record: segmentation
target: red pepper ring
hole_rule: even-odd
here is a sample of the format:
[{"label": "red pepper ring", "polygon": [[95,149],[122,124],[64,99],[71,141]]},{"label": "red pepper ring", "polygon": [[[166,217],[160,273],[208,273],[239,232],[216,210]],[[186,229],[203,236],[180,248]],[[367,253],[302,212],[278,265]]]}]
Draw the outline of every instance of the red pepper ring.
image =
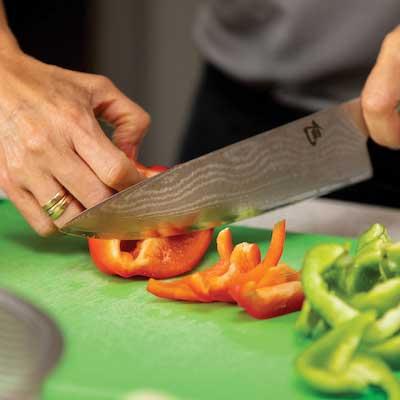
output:
[{"label": "red pepper ring", "polygon": [[[182,235],[163,238],[152,238],[136,241],[122,241],[115,239],[108,240],[100,239],[88,239],[89,249],[93,261],[99,270],[105,273],[118,275],[125,278],[136,276],[144,276],[156,278],[170,278],[184,273],[194,268],[200,261],[206,252],[212,240],[213,229],[200,231]],[[144,175],[148,177],[155,175],[167,169],[166,167],[158,166],[147,168],[136,162],[134,162],[135,167]]]}]

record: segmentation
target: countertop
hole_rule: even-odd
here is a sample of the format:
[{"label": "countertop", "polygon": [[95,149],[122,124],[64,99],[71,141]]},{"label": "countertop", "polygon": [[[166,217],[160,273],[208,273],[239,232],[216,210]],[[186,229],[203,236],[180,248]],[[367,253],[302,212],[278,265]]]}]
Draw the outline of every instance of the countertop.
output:
[{"label": "countertop", "polygon": [[294,232],[299,232],[346,236],[353,237],[358,235],[372,224],[378,222],[386,226],[391,236],[395,239],[400,240],[400,209],[396,209],[327,199],[312,199],[272,211],[266,214],[243,221],[238,222],[237,224],[246,226],[264,228],[270,228],[279,220],[283,218],[287,219],[287,230]]}]

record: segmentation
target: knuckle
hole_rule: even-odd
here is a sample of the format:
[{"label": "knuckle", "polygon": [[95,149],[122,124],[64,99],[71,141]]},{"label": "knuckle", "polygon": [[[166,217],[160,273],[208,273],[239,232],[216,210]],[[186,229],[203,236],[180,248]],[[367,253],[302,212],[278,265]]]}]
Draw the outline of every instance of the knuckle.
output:
[{"label": "knuckle", "polygon": [[107,77],[103,75],[95,75],[95,82],[97,86],[102,87],[108,87],[108,86],[112,85],[112,81]]},{"label": "knuckle", "polygon": [[89,114],[85,106],[84,100],[81,103],[79,98],[76,102],[66,102],[60,105],[57,110],[57,114],[59,117],[57,120],[57,126],[63,131],[69,128],[75,128],[78,126],[86,126],[89,119]]},{"label": "knuckle", "polygon": [[26,169],[25,166],[24,160],[25,156],[15,156],[8,160],[8,165],[7,165],[9,180],[16,181],[20,177],[25,174]]},{"label": "knuckle", "polygon": [[69,104],[65,105],[64,104],[63,110],[64,116],[69,120],[71,120],[75,122],[80,120],[82,118],[82,114],[84,114],[77,106]]},{"label": "knuckle", "polygon": [[109,168],[106,174],[105,179],[105,184],[111,187],[119,186],[118,185],[119,183],[124,180],[128,172],[128,166],[124,155],[120,154],[122,155],[112,163]]},{"label": "knuckle", "polygon": [[40,154],[44,153],[49,143],[49,137],[47,133],[45,132],[41,132],[39,133],[33,133],[31,134],[26,138],[25,145],[27,152],[31,154]]},{"label": "knuckle", "polygon": [[87,111],[83,109],[79,109],[78,107],[70,107],[66,115],[67,115],[68,119],[67,124],[77,126],[83,128],[90,127],[91,125],[91,117]]},{"label": "knuckle", "polygon": [[370,116],[381,116],[387,113],[392,111],[392,101],[388,96],[383,93],[372,93],[364,92],[361,97],[361,102],[362,108],[367,117]]},{"label": "knuckle", "polygon": [[38,233],[39,236],[44,237],[48,237],[55,233],[57,230],[57,228],[49,221],[44,221],[42,222],[36,224],[38,225],[33,226],[34,230]]},{"label": "knuckle", "polygon": [[149,113],[145,111],[143,111],[142,115],[141,115],[139,123],[139,127],[141,131],[147,131],[147,130],[151,124],[151,117]]},{"label": "knuckle", "polygon": [[390,48],[394,45],[398,45],[400,42],[400,25],[393,30],[387,34],[386,35],[383,41],[382,48],[385,49]]},{"label": "knuckle", "polygon": [[91,207],[97,204],[106,199],[112,195],[112,191],[105,189],[107,188],[98,188],[100,189],[96,189],[89,191],[91,192],[87,194],[86,200],[83,202],[86,207]]}]

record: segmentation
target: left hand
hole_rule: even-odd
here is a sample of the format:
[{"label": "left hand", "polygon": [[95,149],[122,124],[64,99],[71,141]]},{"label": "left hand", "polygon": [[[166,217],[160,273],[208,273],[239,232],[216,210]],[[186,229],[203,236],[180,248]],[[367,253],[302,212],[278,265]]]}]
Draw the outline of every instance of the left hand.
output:
[{"label": "left hand", "polygon": [[382,44],[376,63],[369,76],[364,87],[361,97],[361,102],[364,116],[371,138],[377,143],[383,146],[393,149],[400,149],[400,53],[400,25],[387,35]]}]

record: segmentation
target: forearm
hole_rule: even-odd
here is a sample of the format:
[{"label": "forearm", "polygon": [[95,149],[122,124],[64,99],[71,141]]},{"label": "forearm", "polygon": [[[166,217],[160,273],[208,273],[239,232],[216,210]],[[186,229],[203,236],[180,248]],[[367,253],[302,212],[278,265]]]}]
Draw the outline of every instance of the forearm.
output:
[{"label": "forearm", "polygon": [[18,44],[16,39],[12,33],[10,29],[8,24],[7,19],[5,8],[3,1],[4,0],[0,0],[0,51],[10,49],[14,49],[18,48]]}]

